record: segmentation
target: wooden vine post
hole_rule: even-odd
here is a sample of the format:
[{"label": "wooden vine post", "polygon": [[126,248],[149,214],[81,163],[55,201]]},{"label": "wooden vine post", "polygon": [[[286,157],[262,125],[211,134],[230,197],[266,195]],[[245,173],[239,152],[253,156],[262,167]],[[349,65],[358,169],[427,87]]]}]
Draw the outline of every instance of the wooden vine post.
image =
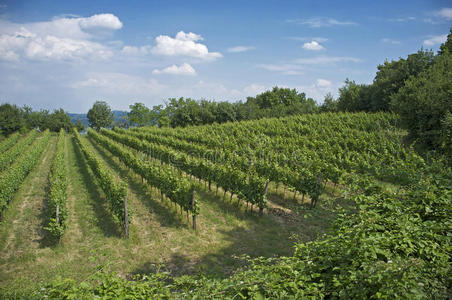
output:
[{"label": "wooden vine post", "polygon": [[192,192],[192,196],[191,203],[193,215],[192,217],[193,225],[193,229],[196,230],[196,214],[194,213],[195,203],[195,189],[193,189]]},{"label": "wooden vine post", "polygon": [[[268,180],[267,180],[263,196],[263,198],[265,198],[267,194],[269,186],[270,181]],[[262,215],[263,213],[263,206],[260,206],[259,209],[259,214]]]},{"label": "wooden vine post", "polygon": [[129,238],[129,228],[128,215],[127,198],[128,197],[124,196],[124,201],[123,199],[124,205],[124,217],[125,229],[126,237]]},{"label": "wooden vine post", "polygon": [[56,223],[59,227],[59,205],[56,205]]}]

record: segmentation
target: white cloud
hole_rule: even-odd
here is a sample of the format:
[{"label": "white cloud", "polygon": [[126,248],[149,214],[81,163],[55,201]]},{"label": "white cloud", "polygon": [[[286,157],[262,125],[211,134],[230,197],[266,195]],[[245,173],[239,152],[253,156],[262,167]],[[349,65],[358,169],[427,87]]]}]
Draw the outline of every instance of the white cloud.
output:
[{"label": "white cloud", "polygon": [[180,66],[174,65],[167,67],[161,70],[155,69],[153,70],[153,74],[163,74],[182,75],[196,75],[196,71],[195,70],[190,64],[186,63],[185,63]]},{"label": "white cloud", "polygon": [[243,93],[247,96],[255,96],[261,93],[266,91],[267,89],[265,86],[258,84],[253,83],[253,84],[247,86],[243,88]]},{"label": "white cloud", "polygon": [[339,21],[335,19],[331,18],[321,17],[315,17],[317,18],[303,19],[297,19],[287,20],[287,22],[292,23],[303,25],[307,25],[312,28],[328,27],[337,26],[346,26],[357,25],[357,23],[350,21]]},{"label": "white cloud", "polygon": [[400,23],[405,22],[412,21],[416,20],[416,18],[411,16],[409,17],[401,17],[397,18],[389,19],[389,21],[396,22],[402,22]]},{"label": "white cloud", "polygon": [[343,62],[352,62],[357,63],[362,61],[363,60],[357,58],[351,57],[344,57],[324,56],[319,56],[315,57],[309,58],[304,58],[295,60],[296,63],[303,65],[312,65],[331,64]]},{"label": "white cloud", "polygon": [[262,68],[268,70],[268,71],[279,72],[285,75],[302,75],[306,73],[306,71],[310,70],[311,66],[315,66],[317,69],[321,66],[330,65],[335,65],[339,63],[350,63],[348,62],[357,63],[362,61],[358,58],[350,57],[345,57],[323,56],[317,56],[310,58],[303,58],[295,60],[289,63],[273,64],[261,64],[257,65],[258,68]]},{"label": "white cloud", "polygon": [[91,88],[103,90],[107,94],[119,94],[128,96],[150,94],[154,95],[159,93],[167,87],[161,84],[156,79],[148,79],[137,76],[135,76],[119,73],[111,72],[113,73],[94,73],[88,74],[87,79],[70,84],[73,89],[86,88]]},{"label": "white cloud", "polygon": [[423,41],[423,44],[426,46],[434,46],[443,43],[447,40],[447,36],[445,33],[444,35],[434,36],[430,37],[430,38]]},{"label": "white cloud", "polygon": [[332,85],[333,84],[329,81],[325,79],[317,79],[317,86],[322,87],[328,87]]},{"label": "white cloud", "polygon": [[143,46],[138,47],[132,46],[124,46],[121,51],[123,54],[135,56],[147,55],[150,54],[152,47],[149,45],[145,45]]},{"label": "white cloud", "polygon": [[233,53],[245,52],[251,50],[255,49],[255,47],[249,46],[235,46],[237,47],[232,47],[227,49],[228,52]]},{"label": "white cloud", "polygon": [[312,98],[316,100],[317,103],[321,103],[324,97],[327,93],[335,94],[339,86],[327,80],[323,79],[317,79],[316,83],[308,85],[301,86],[297,86],[296,89],[300,92],[305,92],[307,96]]},{"label": "white cloud", "polygon": [[121,21],[120,21],[118,17],[112,14],[97,14],[90,17],[84,18],[79,18],[80,29],[84,30],[99,29],[116,30],[121,29],[123,25]]},{"label": "white cloud", "polygon": [[175,38],[165,35],[161,35],[155,38],[156,46],[151,49],[152,53],[161,55],[170,56],[186,56],[193,57],[205,60],[214,60],[222,57],[222,54],[218,52],[209,52],[208,48],[203,44],[196,42],[203,39],[201,36],[193,33],[186,33],[181,31],[177,33]]},{"label": "white cloud", "polygon": [[436,12],[435,15],[441,17],[442,17],[448,20],[452,20],[452,8],[442,8],[442,9]]},{"label": "white cloud", "polygon": [[310,42],[304,43],[302,47],[307,50],[311,50],[315,51],[322,50],[325,48],[316,41],[312,41]]},{"label": "white cloud", "polygon": [[122,27],[121,21],[115,16],[111,14],[101,14],[85,18],[78,17],[74,18],[62,17],[54,19],[50,21],[20,24],[2,21],[0,28],[0,59],[10,61],[22,58],[33,60],[55,60],[106,59],[110,58],[114,54],[110,48],[92,40],[103,37],[107,34]]},{"label": "white cloud", "polygon": [[401,44],[401,42],[400,41],[388,38],[382,38],[380,41],[384,43],[392,44],[396,45],[397,44]]},{"label": "white cloud", "polygon": [[279,72],[285,75],[303,75],[304,73],[304,67],[298,64],[282,63],[284,64],[263,64],[257,65],[257,67],[262,68],[269,71]]}]

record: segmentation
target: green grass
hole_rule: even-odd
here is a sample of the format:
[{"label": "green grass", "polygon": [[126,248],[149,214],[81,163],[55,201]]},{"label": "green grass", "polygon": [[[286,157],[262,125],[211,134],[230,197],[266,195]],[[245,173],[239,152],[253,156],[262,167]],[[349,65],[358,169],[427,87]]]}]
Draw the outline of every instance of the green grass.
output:
[{"label": "green grass", "polygon": [[138,176],[130,171],[108,152],[91,142],[91,147],[114,174],[129,184],[128,198],[132,219],[129,239],[124,239],[122,230],[110,213],[104,196],[72,138],[69,134],[66,138],[66,146],[68,185],[68,228],[60,244],[50,242],[42,229],[45,216],[45,193],[50,162],[54,152],[56,140],[54,136],[41,163],[27,178],[0,225],[0,289],[21,291],[49,281],[57,275],[82,280],[97,270],[98,266],[106,266],[124,276],[152,272],[157,269],[166,270],[176,275],[201,273],[216,277],[224,277],[245,263],[241,255],[272,257],[292,254],[294,242],[312,240],[329,229],[334,218],[335,197],[330,193],[322,194],[320,205],[313,211],[301,204],[301,195],[294,200],[292,192],[286,192],[286,198],[282,198],[282,188],[275,194],[273,184],[270,188],[270,208],[261,216],[256,212],[245,211],[245,206],[234,197],[230,203],[229,194],[223,199],[223,191],[219,189],[218,196],[205,190],[203,182],[198,185],[197,194],[200,199],[200,212],[197,231],[191,230],[191,222],[167,201],[161,201],[159,193],[142,182]]}]

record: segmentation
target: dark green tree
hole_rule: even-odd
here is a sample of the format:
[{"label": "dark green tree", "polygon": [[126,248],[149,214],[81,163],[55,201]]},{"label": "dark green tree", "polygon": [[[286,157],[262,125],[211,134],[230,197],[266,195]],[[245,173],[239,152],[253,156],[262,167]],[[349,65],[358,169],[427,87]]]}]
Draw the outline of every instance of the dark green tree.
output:
[{"label": "dark green tree", "polygon": [[[428,69],[417,76],[413,76],[408,79],[405,84],[392,98],[391,105],[394,111],[398,112],[404,125],[408,129],[411,140],[415,140],[425,147],[447,153],[452,157],[452,54],[446,50],[435,58],[435,63]],[[445,43],[450,42],[450,39]]]},{"label": "dark green tree", "polygon": [[68,114],[62,109],[56,109],[52,114],[48,115],[48,116],[44,123],[44,128],[48,128],[50,130],[55,132],[59,132],[62,127],[65,131],[69,131],[72,127],[71,119],[70,118]]},{"label": "dark green tree", "polygon": [[0,105],[0,130],[2,135],[6,136],[20,129],[26,125],[23,118],[23,114],[20,108],[16,105],[12,105],[8,103]]},{"label": "dark green tree", "polygon": [[103,127],[107,127],[111,125],[113,120],[113,114],[110,107],[109,106],[105,101],[96,101],[93,106],[88,112],[87,117],[89,121],[90,126],[98,131]]},{"label": "dark green tree", "polygon": [[344,87],[339,88],[339,97],[337,101],[337,106],[338,110],[342,111],[346,111],[353,112],[365,110],[368,108],[368,104],[366,100],[363,96],[368,94],[366,89],[369,89],[369,86],[364,84],[358,84],[351,80],[347,79],[346,78]]},{"label": "dark green tree", "polygon": [[235,121],[236,119],[236,111],[232,103],[226,102],[220,102],[217,107],[217,111],[216,122],[221,123],[222,123],[230,121]]},{"label": "dark green tree", "polygon": [[441,55],[447,52],[452,53],[452,27],[450,30],[450,33],[448,34],[446,42],[441,45],[440,48],[439,53],[437,54]]},{"label": "dark green tree", "polygon": [[396,94],[399,89],[404,86],[406,80],[411,76],[415,76],[421,72],[429,68],[433,62],[434,54],[432,51],[425,51],[421,49],[417,53],[411,54],[405,59],[401,58],[398,60],[389,62],[385,61],[383,65],[379,65],[373,84],[374,86],[373,95],[369,109],[373,111],[386,111],[390,109],[390,105],[391,97]]},{"label": "dark green tree", "polygon": [[147,125],[152,121],[152,117],[151,110],[142,103],[134,103],[136,104],[129,105],[130,111],[129,113],[128,111],[128,116],[130,124],[133,125],[140,127]]},{"label": "dark green tree", "polygon": [[324,98],[324,101],[322,105],[321,106],[320,111],[325,112],[334,112],[338,110],[338,107],[337,100],[334,99],[331,93],[327,93]]}]

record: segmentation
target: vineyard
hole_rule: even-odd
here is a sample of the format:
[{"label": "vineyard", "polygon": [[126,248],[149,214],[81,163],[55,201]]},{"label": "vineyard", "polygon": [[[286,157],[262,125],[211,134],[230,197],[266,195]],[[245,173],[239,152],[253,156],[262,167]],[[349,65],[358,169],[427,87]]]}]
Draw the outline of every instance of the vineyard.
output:
[{"label": "vineyard", "polygon": [[421,157],[405,142],[406,132],[399,128],[399,117],[389,113],[323,113],[181,128],[140,127],[88,130],[86,134],[61,130],[59,134],[33,131],[23,134],[15,133],[0,142],[0,295],[7,297],[70,297],[75,295],[119,297],[123,294],[154,298],[282,298],[328,297],[365,298],[378,292],[380,297],[416,295],[420,298],[443,297],[450,291],[451,215],[451,171],[447,162],[435,157]]}]

